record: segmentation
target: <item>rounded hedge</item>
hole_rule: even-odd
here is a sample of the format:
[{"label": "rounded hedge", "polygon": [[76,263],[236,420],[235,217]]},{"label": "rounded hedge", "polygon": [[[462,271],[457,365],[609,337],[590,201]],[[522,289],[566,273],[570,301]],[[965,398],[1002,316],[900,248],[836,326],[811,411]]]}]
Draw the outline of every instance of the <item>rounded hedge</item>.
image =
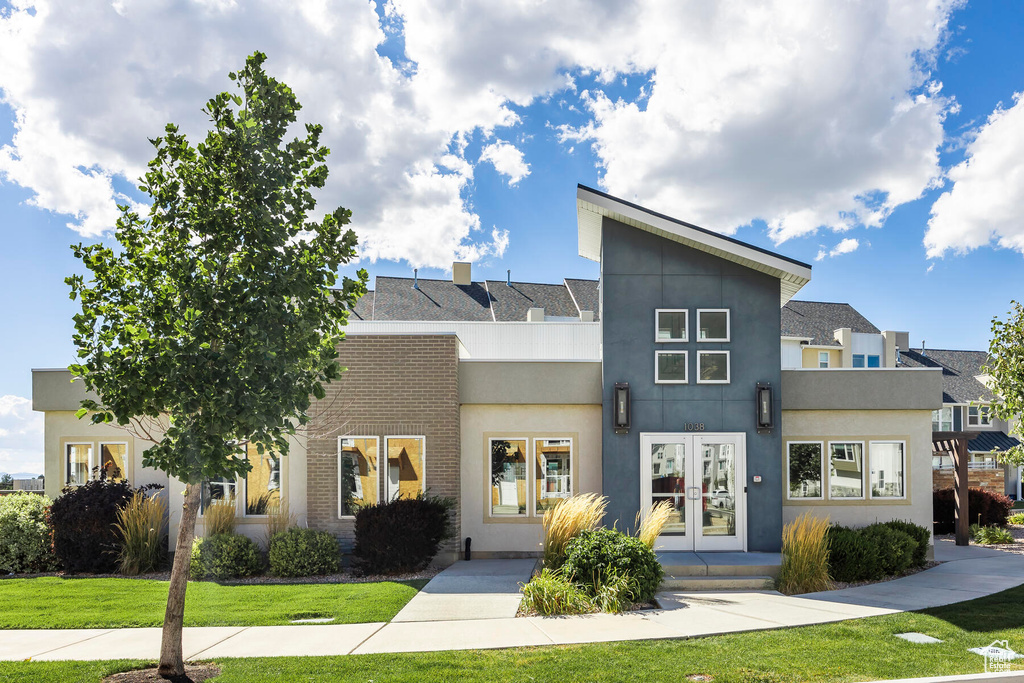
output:
[{"label": "rounded hedge", "polygon": [[892,520],[884,523],[884,525],[896,530],[904,532],[916,541],[917,545],[913,552],[912,562],[912,566],[921,567],[925,565],[927,561],[927,554],[931,538],[931,532],[926,528],[908,521],[900,520]]},{"label": "rounded hedge", "polygon": [[880,523],[876,523],[864,528],[863,532],[866,538],[876,546],[879,552],[878,569],[882,576],[900,575],[912,566],[914,554],[918,546],[917,542],[908,534]]},{"label": "rounded hedge", "polygon": [[340,564],[340,549],[337,539],[329,532],[294,527],[272,536],[269,545],[269,561],[271,574],[282,577],[299,577],[332,574],[338,572]]},{"label": "rounded hedge", "polygon": [[56,568],[57,561],[51,550],[50,531],[46,522],[47,511],[52,502],[44,496],[28,493],[16,493],[0,497],[0,573],[45,572]]},{"label": "rounded hedge", "polygon": [[196,538],[193,543],[190,568],[190,577],[194,579],[210,578],[219,580],[257,575],[263,571],[263,562],[258,546],[248,537],[238,534],[220,534],[202,538]]},{"label": "rounded hedge", "polygon": [[452,512],[455,507],[454,499],[422,495],[415,498],[401,498],[362,507],[355,514],[355,542],[352,554],[355,567],[363,574],[396,574],[417,571],[427,566],[436,555],[442,542],[453,536]]},{"label": "rounded hedge", "polygon": [[561,568],[564,574],[572,577],[575,582],[593,595],[596,587],[604,583],[606,578],[612,575],[626,576],[629,582],[629,598],[634,602],[651,602],[663,579],[663,570],[653,550],[638,539],[613,529],[600,528],[596,530],[584,530],[565,545],[565,561]]},{"label": "rounded hedge", "polygon": [[865,536],[860,529],[854,529],[834,524],[828,531],[830,576],[834,580],[848,583],[878,578],[879,550],[870,539]]}]

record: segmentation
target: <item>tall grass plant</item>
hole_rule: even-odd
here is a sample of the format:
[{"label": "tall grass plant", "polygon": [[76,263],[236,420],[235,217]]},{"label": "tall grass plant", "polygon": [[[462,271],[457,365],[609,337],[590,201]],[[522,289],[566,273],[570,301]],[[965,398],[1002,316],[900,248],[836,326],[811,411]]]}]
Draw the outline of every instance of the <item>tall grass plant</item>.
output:
[{"label": "tall grass plant", "polygon": [[786,525],[783,530],[782,563],[777,584],[778,590],[785,594],[806,593],[832,589],[832,583],[829,573],[829,544],[828,540],[829,518],[817,518],[806,512],[792,522]]},{"label": "tall grass plant", "polygon": [[636,522],[637,538],[652,550],[658,537],[668,523],[674,511],[671,501],[664,500],[648,508],[642,513],[638,513]]},{"label": "tall grass plant", "polygon": [[115,527],[122,543],[118,558],[118,566],[120,573],[131,576],[159,570],[167,558],[167,504],[163,497],[157,495],[147,496],[143,491],[137,491],[123,508],[117,510],[117,520]]},{"label": "tall grass plant", "polygon": [[212,501],[203,512],[203,518],[206,536],[229,534],[234,534],[236,526],[236,499],[232,497],[227,499]]},{"label": "tall grass plant", "polygon": [[603,519],[608,503],[608,499],[596,493],[587,493],[566,498],[545,512],[543,519],[544,540],[543,545],[544,566],[549,569],[558,569],[565,561],[565,546],[581,532],[597,529]]}]

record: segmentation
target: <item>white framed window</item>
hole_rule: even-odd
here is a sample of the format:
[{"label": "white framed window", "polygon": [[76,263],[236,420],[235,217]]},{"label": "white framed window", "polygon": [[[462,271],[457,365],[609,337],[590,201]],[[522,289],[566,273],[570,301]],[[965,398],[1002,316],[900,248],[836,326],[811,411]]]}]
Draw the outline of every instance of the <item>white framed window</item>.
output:
[{"label": "white framed window", "polygon": [[688,342],[688,309],[656,309],[656,342]]},{"label": "white framed window", "polygon": [[864,354],[853,354],[852,359],[852,367],[857,368],[862,368],[866,367],[866,362]]},{"label": "white framed window", "polygon": [[968,408],[968,426],[988,426],[991,424],[990,409],[989,405],[970,405]]},{"label": "white framed window", "polygon": [[657,350],[655,361],[655,383],[662,384],[688,384],[688,351],[667,351]]},{"label": "white framed window", "polygon": [[818,351],[818,367],[821,369],[825,369],[829,368],[829,352],[825,351]]},{"label": "white framed window", "polygon": [[729,342],[731,333],[730,326],[730,309],[697,309],[697,342]]},{"label": "white framed window", "polygon": [[842,442],[829,442],[829,497],[833,499],[864,499],[864,441],[844,441]]},{"label": "white framed window", "polygon": [[352,518],[360,508],[377,503],[379,490],[379,436],[346,436],[338,438],[338,518]]},{"label": "white framed window", "polygon": [[787,445],[788,499],[793,500],[824,500],[824,443],[820,441],[790,441]]},{"label": "white framed window", "polygon": [[698,351],[697,384],[729,384],[731,375],[730,366],[730,351]]},{"label": "white framed window", "polygon": [[489,513],[491,517],[525,517],[529,515],[528,507],[530,480],[529,440],[525,438],[497,437],[488,439],[488,456],[490,484],[490,500]]},{"label": "white framed window", "polygon": [[98,465],[103,470],[108,481],[120,482],[128,480],[128,442],[108,442],[104,441],[99,443],[99,454]]},{"label": "white framed window", "polygon": [[64,459],[66,476],[65,484],[69,486],[80,486],[86,484],[90,479],[93,462],[93,452],[94,446],[92,442],[66,442],[64,446],[65,450]]},{"label": "white framed window", "polygon": [[869,446],[870,476],[870,495],[872,499],[902,499],[906,497],[906,490],[905,483],[906,475],[905,442],[901,441],[870,441]]},{"label": "white framed window", "polygon": [[200,514],[202,516],[210,505],[226,505],[235,506],[237,516],[237,480],[230,478],[223,477],[221,478],[207,480],[203,482],[201,491],[200,508]]},{"label": "white framed window", "polygon": [[932,432],[945,431],[953,431],[953,406],[944,406],[943,408],[932,411]]},{"label": "white framed window", "polygon": [[251,468],[243,477],[244,495],[243,516],[265,516],[280,511],[281,501],[281,459],[280,454],[265,448],[262,454],[254,443],[246,444],[245,456]]},{"label": "white framed window", "polygon": [[560,501],[573,495],[572,475],[574,466],[572,442],[571,438],[533,438],[534,455],[533,463],[534,469],[534,515],[541,516]]},{"label": "white framed window", "polygon": [[425,474],[425,436],[419,435],[385,436],[386,457],[385,500],[394,500],[398,498],[415,498],[426,491]]}]

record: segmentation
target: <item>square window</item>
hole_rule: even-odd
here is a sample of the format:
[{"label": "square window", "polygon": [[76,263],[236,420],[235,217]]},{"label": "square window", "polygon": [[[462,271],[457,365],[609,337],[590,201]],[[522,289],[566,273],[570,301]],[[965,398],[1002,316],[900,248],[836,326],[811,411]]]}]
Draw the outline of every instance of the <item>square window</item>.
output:
[{"label": "square window", "polygon": [[730,351],[698,351],[698,384],[709,383],[719,383],[724,384],[730,382]]},{"label": "square window", "polygon": [[688,351],[656,351],[655,383],[671,383],[684,384],[688,383]]},{"label": "square window", "polygon": [[871,498],[905,498],[905,473],[904,446],[903,442],[870,442],[871,492]]},{"label": "square window", "polygon": [[972,405],[968,407],[968,425],[973,426],[990,426],[990,409],[988,405]]},{"label": "square window", "polygon": [[866,367],[865,358],[865,354],[853,354],[852,359],[852,367],[857,368],[862,368]]},{"label": "square window", "polygon": [[656,309],[656,342],[688,342],[688,309]]},{"label": "square window", "polygon": [[66,484],[70,486],[78,486],[86,484],[89,480],[93,446],[91,443],[67,443],[66,448],[66,469],[67,473]]},{"label": "square window", "polygon": [[825,351],[820,351],[818,355],[819,368],[824,369],[829,368],[829,352]]},{"label": "square window", "polygon": [[790,442],[788,445],[789,499],[823,499],[822,481],[823,475],[823,444],[819,442]]},{"label": "square window", "polygon": [[534,439],[535,457],[535,514],[540,515],[562,500],[573,495],[572,478],[572,440],[566,439]]},{"label": "square window", "polygon": [[867,358],[867,368],[880,368],[880,356],[876,355],[868,355]]},{"label": "square window", "polygon": [[864,488],[863,477],[864,473],[863,442],[848,442],[846,443],[830,443],[829,484],[829,497],[835,499],[849,498],[854,499],[862,499],[864,495]]},{"label": "square window", "polygon": [[698,342],[730,342],[730,321],[728,309],[697,309]]},{"label": "square window", "polygon": [[379,441],[377,437],[341,437],[339,441],[339,517],[353,516],[360,508],[378,503],[378,473],[377,466]]},{"label": "square window", "polygon": [[523,439],[502,439],[498,438],[489,440],[490,456],[490,507],[491,515],[497,517],[527,516],[528,485],[527,472],[527,441]]},{"label": "square window", "polygon": [[399,498],[415,498],[425,491],[425,454],[424,437],[416,436],[401,436],[399,437],[386,437],[387,463],[386,500],[393,500]]}]

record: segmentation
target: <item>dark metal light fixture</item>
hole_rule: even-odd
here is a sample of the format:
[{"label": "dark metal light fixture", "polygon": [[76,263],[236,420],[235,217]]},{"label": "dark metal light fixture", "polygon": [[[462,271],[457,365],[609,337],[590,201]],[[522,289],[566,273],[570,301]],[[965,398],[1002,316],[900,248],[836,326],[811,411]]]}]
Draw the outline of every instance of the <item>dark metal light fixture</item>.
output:
[{"label": "dark metal light fixture", "polygon": [[757,418],[757,433],[770,433],[774,425],[773,395],[771,385],[767,383],[757,383],[756,388]]},{"label": "dark metal light fixture", "polygon": [[628,433],[630,426],[630,391],[628,383],[616,383],[614,386],[614,425],[616,434],[623,434]]}]

